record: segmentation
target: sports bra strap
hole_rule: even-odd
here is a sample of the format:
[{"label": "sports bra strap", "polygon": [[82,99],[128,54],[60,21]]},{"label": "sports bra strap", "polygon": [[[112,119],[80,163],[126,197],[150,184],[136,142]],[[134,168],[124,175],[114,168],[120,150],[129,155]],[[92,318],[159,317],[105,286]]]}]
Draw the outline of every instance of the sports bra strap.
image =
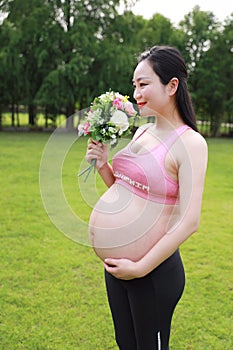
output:
[{"label": "sports bra strap", "polygon": [[190,128],[188,125],[183,125],[178,128],[174,130],[163,140],[161,142],[166,148],[170,148],[175,142],[186,130]]},{"label": "sports bra strap", "polygon": [[152,124],[148,125],[146,125],[146,127],[141,130],[141,131],[133,141],[135,142],[138,138],[139,138],[149,129]]},{"label": "sports bra strap", "polygon": [[[180,135],[182,135],[186,130],[190,128],[188,125],[183,125],[178,128],[174,130],[163,140],[161,140],[161,145],[163,145],[169,148],[173,145]],[[137,137],[133,140],[134,142],[139,138],[149,129],[152,124],[150,124],[143,128],[143,129]]]}]

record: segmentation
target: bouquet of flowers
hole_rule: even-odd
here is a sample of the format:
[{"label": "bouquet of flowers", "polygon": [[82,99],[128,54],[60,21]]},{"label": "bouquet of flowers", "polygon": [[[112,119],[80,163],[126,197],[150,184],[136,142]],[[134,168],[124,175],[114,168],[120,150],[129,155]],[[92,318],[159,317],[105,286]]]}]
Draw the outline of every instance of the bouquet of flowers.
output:
[{"label": "bouquet of flowers", "polygon": [[[88,112],[87,112],[84,124],[80,124],[78,127],[78,136],[89,135],[94,140],[105,143],[109,142],[112,147],[116,146],[119,138],[126,135],[130,132],[130,128],[133,124],[138,115],[137,111],[134,109],[133,105],[129,100],[129,96],[124,96],[117,92],[110,91],[95,98]],[[80,176],[86,172],[87,172],[84,182],[87,179],[92,168],[95,167],[96,159],[93,159],[89,167],[77,175]],[[128,122],[130,117],[132,122]]]}]

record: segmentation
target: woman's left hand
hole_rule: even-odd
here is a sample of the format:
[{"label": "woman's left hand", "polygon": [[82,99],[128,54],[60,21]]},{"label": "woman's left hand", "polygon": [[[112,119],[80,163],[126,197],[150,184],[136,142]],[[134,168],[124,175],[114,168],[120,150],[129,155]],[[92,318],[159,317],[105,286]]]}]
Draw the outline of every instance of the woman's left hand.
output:
[{"label": "woman's left hand", "polygon": [[123,259],[118,259],[106,258],[104,261],[104,266],[107,272],[108,272],[118,279],[126,280],[130,280],[132,279],[141,277],[138,268],[138,263],[131,260],[122,258]]}]

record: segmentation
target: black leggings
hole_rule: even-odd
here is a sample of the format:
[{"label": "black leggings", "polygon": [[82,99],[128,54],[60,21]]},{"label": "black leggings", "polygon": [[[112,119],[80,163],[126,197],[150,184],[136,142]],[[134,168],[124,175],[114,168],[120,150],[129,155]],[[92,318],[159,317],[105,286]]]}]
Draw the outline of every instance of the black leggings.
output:
[{"label": "black leggings", "polygon": [[115,329],[116,341],[120,350],[169,350],[169,339],[172,316],[176,305],[180,298],[184,289],[185,281],[184,271],[182,261],[178,250],[159,266],[150,273],[144,277],[127,281],[121,280],[114,277],[105,270],[105,278],[109,303],[112,314]]}]

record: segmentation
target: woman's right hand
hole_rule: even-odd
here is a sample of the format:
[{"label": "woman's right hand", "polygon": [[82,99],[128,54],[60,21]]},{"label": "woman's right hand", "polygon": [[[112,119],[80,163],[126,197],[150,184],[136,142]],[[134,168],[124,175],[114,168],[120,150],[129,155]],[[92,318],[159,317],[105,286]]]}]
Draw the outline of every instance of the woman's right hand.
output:
[{"label": "woman's right hand", "polygon": [[108,145],[106,144],[104,144],[99,141],[97,141],[90,139],[87,149],[86,155],[86,159],[89,163],[94,159],[96,159],[96,163],[95,166],[98,171],[102,166],[108,162]]}]

